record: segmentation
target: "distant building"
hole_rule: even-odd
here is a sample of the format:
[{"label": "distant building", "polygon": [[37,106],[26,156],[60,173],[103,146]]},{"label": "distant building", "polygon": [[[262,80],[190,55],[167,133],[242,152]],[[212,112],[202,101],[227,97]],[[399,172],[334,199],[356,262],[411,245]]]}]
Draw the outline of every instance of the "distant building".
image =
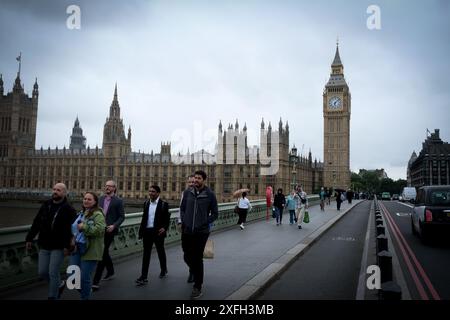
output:
[{"label": "distant building", "polygon": [[446,185],[450,184],[449,170],[450,168],[450,144],[441,140],[439,133],[439,129],[435,129],[434,133],[431,133],[423,143],[422,145],[422,149],[419,154],[415,159],[411,158],[408,164],[408,170],[410,174],[411,186],[416,187],[432,185]]},{"label": "distant building", "polygon": [[[215,191],[220,202],[233,200],[233,191],[243,188],[250,189],[249,198],[264,198],[266,186],[271,185],[276,189],[282,187],[286,195],[295,184],[301,184],[309,194],[323,186],[323,164],[313,159],[310,151],[307,158],[298,154],[295,147],[289,150],[289,126],[280,119],[277,131],[272,129],[270,122],[266,128],[264,121],[261,122],[260,140],[268,142],[267,146],[247,146],[247,125],[240,131],[237,119],[234,127],[230,124],[225,131],[219,122],[217,148],[214,155],[202,150],[184,155],[172,155],[170,142],[162,143],[160,153],[150,153],[132,152],[131,147],[131,127],[126,136],[120,109],[116,85],[108,116],[104,125],[102,147],[88,147],[78,117],[75,121],[70,138],[69,148],[35,149],[38,96],[38,86],[36,80],[31,99],[24,91],[18,74],[12,91],[4,96],[3,81],[0,75],[0,113],[1,117],[0,146],[0,189],[32,194],[46,192],[57,182],[64,182],[71,193],[80,196],[83,192],[90,191],[101,193],[107,180],[113,179],[117,182],[119,195],[127,198],[142,199],[147,198],[150,184],[157,184],[161,187],[163,199],[177,201],[186,186],[186,178],[196,170],[203,169],[208,175],[207,185]],[[261,170],[267,165],[261,161],[263,154],[274,155],[274,150],[279,150],[276,160],[279,165],[277,172],[272,175],[262,175]],[[225,159],[225,150],[238,150],[236,141],[245,141],[245,146],[241,153],[235,152],[232,158]],[[279,137],[274,142],[269,138],[273,136]]]},{"label": "distant building", "polygon": [[382,167],[381,169],[369,170],[364,169],[360,169],[358,174],[361,176],[365,173],[367,172],[372,173],[376,173],[379,179],[380,180],[389,178],[388,177],[388,176],[384,169]]},{"label": "distant building", "polygon": [[415,151],[414,150],[411,156],[409,162],[408,160],[407,171],[407,186],[410,187],[411,187],[411,176],[410,167],[413,162],[417,159],[417,155]]}]

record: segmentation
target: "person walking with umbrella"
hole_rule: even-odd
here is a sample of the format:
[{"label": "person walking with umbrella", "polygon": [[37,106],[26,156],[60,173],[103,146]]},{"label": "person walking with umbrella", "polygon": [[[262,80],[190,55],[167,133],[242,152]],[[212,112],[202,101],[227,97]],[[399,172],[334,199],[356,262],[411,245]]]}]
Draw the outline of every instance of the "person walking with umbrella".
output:
[{"label": "person walking with umbrella", "polygon": [[250,202],[248,198],[246,198],[248,192],[244,191],[238,201],[238,212],[239,218],[237,223],[241,229],[242,231],[244,228],[244,223],[246,223],[246,218],[248,213],[251,209],[252,207]]}]

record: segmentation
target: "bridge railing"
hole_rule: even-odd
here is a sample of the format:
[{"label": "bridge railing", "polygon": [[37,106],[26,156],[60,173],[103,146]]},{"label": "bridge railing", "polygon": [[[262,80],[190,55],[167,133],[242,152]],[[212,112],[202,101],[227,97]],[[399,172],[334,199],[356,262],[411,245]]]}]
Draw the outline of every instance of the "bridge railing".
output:
[{"label": "bridge railing", "polygon": [[[0,229],[0,292],[9,288],[32,282],[37,280],[38,246],[36,240],[33,244],[32,249],[27,251],[25,247],[25,237],[32,225],[27,225]],[[116,259],[142,251],[142,241],[138,239],[138,232],[143,212],[126,214],[125,220],[121,226],[119,234],[115,237],[110,249],[110,253],[113,259]],[[218,218],[213,225],[212,232],[230,227],[236,225],[238,217],[234,210],[236,202],[219,204],[219,214]],[[177,227],[179,212],[179,208],[169,209],[171,216],[169,228],[165,242],[167,245],[181,240],[181,235]],[[255,200],[251,201],[252,209],[247,216],[247,221],[257,220],[266,218],[267,212],[266,200]],[[313,205],[319,203],[319,197],[315,195],[308,196],[309,205]],[[67,260],[62,268],[64,273],[67,265]],[[269,216],[272,220],[270,209],[269,210]]]}]

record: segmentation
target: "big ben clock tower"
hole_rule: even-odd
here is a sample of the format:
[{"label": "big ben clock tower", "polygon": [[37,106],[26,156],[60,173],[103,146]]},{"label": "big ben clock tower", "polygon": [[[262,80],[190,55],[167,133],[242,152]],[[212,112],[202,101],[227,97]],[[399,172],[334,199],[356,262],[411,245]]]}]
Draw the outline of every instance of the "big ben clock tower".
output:
[{"label": "big ben clock tower", "polygon": [[335,56],[331,68],[331,74],[329,80],[325,86],[323,94],[324,137],[324,186],[327,187],[339,188],[347,190],[350,186],[350,126],[351,104],[351,96],[349,88],[345,80],[343,70],[344,68],[340,58],[338,44],[337,44]]}]

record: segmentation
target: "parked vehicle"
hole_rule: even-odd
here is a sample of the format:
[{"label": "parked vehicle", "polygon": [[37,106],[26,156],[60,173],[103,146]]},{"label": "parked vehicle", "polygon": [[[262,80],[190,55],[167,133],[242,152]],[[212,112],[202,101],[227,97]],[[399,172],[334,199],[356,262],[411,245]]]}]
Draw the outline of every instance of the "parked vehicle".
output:
[{"label": "parked vehicle", "polygon": [[450,230],[450,185],[444,186],[428,186],[420,187],[417,193],[417,196],[414,202],[414,207],[411,216],[411,226],[413,234],[419,235],[424,243],[428,241],[431,234],[437,234],[441,232],[446,232],[447,234]]},{"label": "parked vehicle", "polygon": [[416,192],[416,188],[414,187],[404,187],[401,195],[403,200],[401,201],[409,201],[416,198],[417,193]]},{"label": "parked vehicle", "polygon": [[399,195],[397,194],[393,194],[392,199],[393,200],[399,200]]},{"label": "parked vehicle", "polygon": [[391,196],[389,192],[383,192],[381,195],[381,200],[391,200]]}]

